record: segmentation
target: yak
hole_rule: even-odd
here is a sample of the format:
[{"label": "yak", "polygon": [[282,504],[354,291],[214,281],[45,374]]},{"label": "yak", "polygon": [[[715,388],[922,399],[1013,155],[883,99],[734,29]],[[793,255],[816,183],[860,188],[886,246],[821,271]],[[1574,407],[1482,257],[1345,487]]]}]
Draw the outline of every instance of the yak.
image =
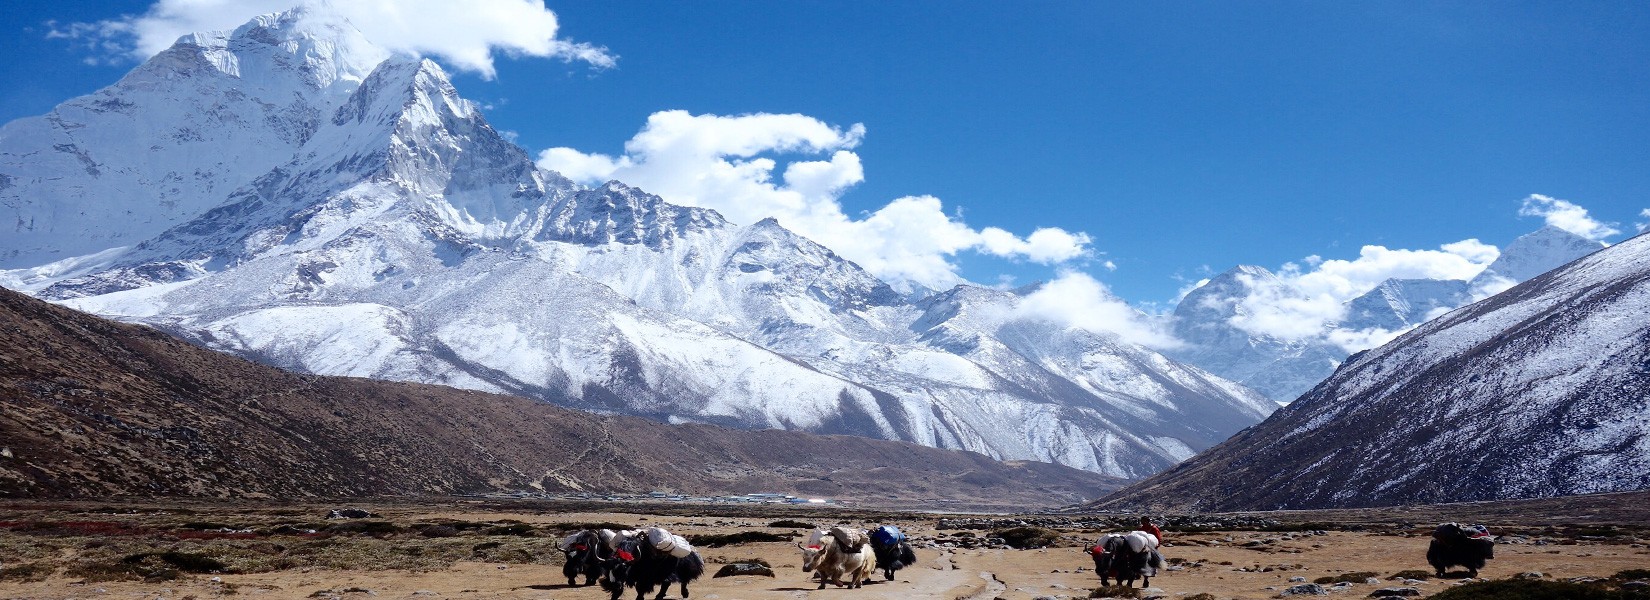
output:
[{"label": "yak", "polygon": [[1100,576],[1102,585],[1108,585],[1114,577],[1118,585],[1132,586],[1136,579],[1142,580],[1142,587],[1150,587],[1150,579],[1163,565],[1162,557],[1156,550],[1156,538],[1148,533],[1138,531],[1127,534],[1109,534],[1100,539],[1088,550],[1094,562],[1096,571]]},{"label": "yak", "polygon": [[834,526],[829,532],[817,530],[810,536],[809,545],[798,544],[803,553],[802,571],[817,571],[820,579],[819,589],[824,589],[829,583],[842,587],[861,588],[865,580],[870,579],[875,567],[874,551],[866,536],[861,532]]},{"label": "yak", "polygon": [[689,598],[688,583],[700,577],[705,569],[702,559],[695,551],[679,558],[653,547],[638,536],[615,539],[617,548],[605,566],[606,575],[602,578],[602,587],[611,593],[611,600],[618,600],[626,585],[637,590],[637,600],[641,600],[657,586],[659,590],[654,600],[663,600],[672,582],[679,583],[683,599]]},{"label": "yak", "polygon": [[907,566],[915,564],[916,560],[915,553],[903,534],[898,528],[885,525],[873,530],[870,537],[872,546],[876,559],[875,568],[883,571],[887,580],[893,580],[895,571]]},{"label": "yak", "polygon": [[591,530],[582,530],[562,542],[561,549],[565,557],[563,572],[567,578],[569,586],[576,586],[577,577],[582,574],[585,578],[584,586],[592,585],[603,573],[603,565],[611,554],[596,532]]},{"label": "yak", "polygon": [[1487,560],[1493,558],[1493,538],[1483,526],[1464,527],[1458,523],[1451,522],[1439,525],[1434,531],[1426,556],[1427,561],[1436,571],[1437,576],[1442,577],[1450,566],[1462,566],[1468,568],[1468,577],[1476,577],[1479,569],[1484,567]]}]

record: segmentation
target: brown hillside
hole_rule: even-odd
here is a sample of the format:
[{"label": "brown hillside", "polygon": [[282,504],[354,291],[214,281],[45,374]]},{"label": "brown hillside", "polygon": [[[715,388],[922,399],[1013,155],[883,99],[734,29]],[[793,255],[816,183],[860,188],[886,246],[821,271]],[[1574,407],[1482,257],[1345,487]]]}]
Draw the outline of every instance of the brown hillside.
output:
[{"label": "brown hillside", "polygon": [[526,399],[433,386],[294,374],[193,346],[148,328],[112,322],[0,289],[0,446],[0,497],[78,498],[167,496],[280,498],[442,494],[518,490],[629,492],[668,490],[691,494],[775,491],[853,499],[944,499],[967,504],[1030,507],[1093,499],[1119,486],[1120,480],[1046,463],[1001,463],[975,453],[934,449],[905,443],[770,430],[748,431],[708,426],[672,426],[635,418],[585,414]]}]

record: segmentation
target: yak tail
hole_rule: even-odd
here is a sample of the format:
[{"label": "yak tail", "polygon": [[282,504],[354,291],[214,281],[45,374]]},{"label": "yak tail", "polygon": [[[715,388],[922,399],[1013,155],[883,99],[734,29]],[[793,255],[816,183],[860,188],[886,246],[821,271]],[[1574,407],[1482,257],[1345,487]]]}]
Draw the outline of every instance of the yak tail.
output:
[{"label": "yak tail", "polygon": [[701,557],[697,552],[693,552],[686,557],[679,559],[676,573],[681,582],[688,582],[697,579],[704,573],[704,564]]},{"label": "yak tail", "polygon": [[899,558],[900,562],[906,565],[914,565],[916,562],[916,558],[913,550],[909,543],[901,542],[899,548]]}]

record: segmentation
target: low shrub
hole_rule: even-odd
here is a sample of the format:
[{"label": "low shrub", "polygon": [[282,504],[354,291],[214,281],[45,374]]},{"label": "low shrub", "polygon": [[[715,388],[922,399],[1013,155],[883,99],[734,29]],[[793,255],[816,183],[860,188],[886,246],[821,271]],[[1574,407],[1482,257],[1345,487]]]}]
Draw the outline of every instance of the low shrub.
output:
[{"label": "low shrub", "polygon": [[484,531],[485,535],[500,536],[507,536],[530,537],[535,535],[535,531],[532,525],[521,523],[510,524],[492,527]]},{"label": "low shrub", "polygon": [[1323,585],[1340,583],[1344,582],[1349,583],[1364,583],[1366,579],[1378,577],[1376,572],[1351,572],[1337,575],[1320,577],[1315,579],[1314,583]]},{"label": "low shrub", "polygon": [[793,534],[776,534],[758,531],[743,531],[738,533],[726,534],[707,534],[686,536],[690,544],[697,547],[713,548],[750,543],[773,542],[789,541],[797,536]]},{"label": "low shrub", "polygon": [[400,532],[401,528],[389,522],[381,521],[347,521],[330,524],[326,526],[325,531],[329,533],[340,534],[362,534],[378,536],[393,534]]},{"label": "low shrub", "polygon": [[11,565],[0,570],[0,580],[12,580],[24,582],[36,582],[43,581],[55,572],[55,568],[46,562],[42,561]]},{"label": "low shrub", "polygon": [[143,564],[152,558],[170,565],[181,571],[193,573],[202,573],[221,572],[227,570],[227,566],[221,561],[201,554],[171,551],[156,553],[144,553],[129,555],[120,561],[126,564],[137,565]]},{"label": "low shrub", "polygon": [[441,538],[459,536],[458,529],[448,525],[430,525],[419,530],[419,534],[424,537]]},{"label": "low shrub", "polygon": [[778,520],[769,524],[768,527],[777,528],[812,529],[816,526],[812,524],[794,520]]},{"label": "low shrub", "polygon": [[1118,585],[1109,585],[1093,589],[1088,597],[1091,598],[1140,598],[1140,588]]},{"label": "low shrub", "polygon": [[1440,592],[1430,597],[1431,600],[1478,600],[1483,599],[1506,600],[1650,600],[1650,592],[1610,589],[1601,585],[1527,579],[1510,579],[1467,583]]},{"label": "low shrub", "polygon": [[1040,527],[1014,527],[990,532],[991,536],[1003,539],[1006,544],[1017,549],[1043,548],[1053,546],[1059,538],[1059,534],[1055,531]]}]

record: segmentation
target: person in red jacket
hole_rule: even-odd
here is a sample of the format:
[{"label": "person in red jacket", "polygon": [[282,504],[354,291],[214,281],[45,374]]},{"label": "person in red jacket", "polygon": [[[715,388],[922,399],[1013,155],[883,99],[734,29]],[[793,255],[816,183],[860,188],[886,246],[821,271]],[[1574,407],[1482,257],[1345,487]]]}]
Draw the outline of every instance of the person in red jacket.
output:
[{"label": "person in red jacket", "polygon": [[1140,530],[1151,534],[1157,538],[1160,546],[1163,542],[1163,535],[1161,529],[1154,525],[1149,516],[1142,516],[1140,520]]}]

